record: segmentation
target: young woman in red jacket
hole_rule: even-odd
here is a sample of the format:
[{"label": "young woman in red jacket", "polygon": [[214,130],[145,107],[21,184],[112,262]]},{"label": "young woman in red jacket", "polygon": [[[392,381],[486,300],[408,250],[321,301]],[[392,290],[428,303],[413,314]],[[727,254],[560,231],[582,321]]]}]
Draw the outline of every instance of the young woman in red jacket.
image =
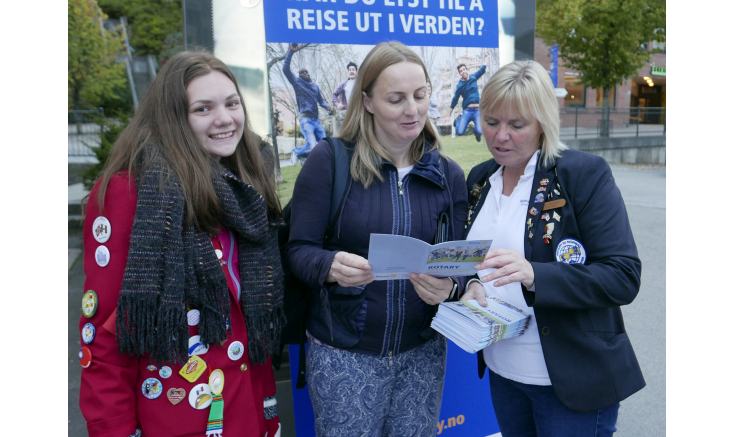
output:
[{"label": "young woman in red jacket", "polygon": [[130,124],[116,142],[104,173],[90,194],[84,228],[85,291],[80,322],[82,378],[79,402],[91,436],[220,436],[225,428],[233,436],[271,437],[280,435],[271,360],[284,319],[282,311],[283,277],[277,242],[281,211],[269,167],[260,151],[258,138],[249,130],[247,113],[233,73],[219,59],[202,52],[183,52],[170,59],[159,72]]}]

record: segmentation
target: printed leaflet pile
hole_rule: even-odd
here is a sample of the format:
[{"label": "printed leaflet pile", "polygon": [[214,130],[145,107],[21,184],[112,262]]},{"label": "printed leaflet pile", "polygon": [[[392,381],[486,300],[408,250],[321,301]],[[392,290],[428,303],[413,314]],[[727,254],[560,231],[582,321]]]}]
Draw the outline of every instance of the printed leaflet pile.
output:
[{"label": "printed leaflet pile", "polygon": [[437,314],[432,320],[431,327],[468,352],[473,353],[483,349],[488,345],[495,342],[523,334],[529,323],[530,315],[526,315],[522,310],[500,299],[487,296],[488,306],[483,308],[476,300],[453,302],[447,302],[440,304]]}]

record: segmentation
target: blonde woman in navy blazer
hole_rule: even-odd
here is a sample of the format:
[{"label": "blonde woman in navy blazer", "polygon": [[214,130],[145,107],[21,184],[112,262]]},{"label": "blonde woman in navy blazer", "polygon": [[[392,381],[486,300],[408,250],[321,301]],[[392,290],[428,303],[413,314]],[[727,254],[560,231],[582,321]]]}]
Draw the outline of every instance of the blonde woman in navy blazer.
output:
[{"label": "blonde woman in navy blazer", "polygon": [[495,240],[484,262],[477,264],[477,279],[470,281],[462,300],[475,299],[486,305],[485,295],[499,296],[531,313],[533,321],[524,335],[488,346],[479,357],[481,378],[487,364],[490,368],[490,384],[493,403],[503,437],[526,436],[600,436],[614,433],[619,402],[646,386],[624,324],[620,306],[631,303],[639,291],[641,267],[623,200],[606,160],[589,153],[568,149],[559,140],[558,104],[547,71],[534,61],[517,61],[501,68],[484,88],[480,104],[484,137],[494,158],[474,167],[467,180],[471,210],[464,235],[469,239],[486,238]]}]

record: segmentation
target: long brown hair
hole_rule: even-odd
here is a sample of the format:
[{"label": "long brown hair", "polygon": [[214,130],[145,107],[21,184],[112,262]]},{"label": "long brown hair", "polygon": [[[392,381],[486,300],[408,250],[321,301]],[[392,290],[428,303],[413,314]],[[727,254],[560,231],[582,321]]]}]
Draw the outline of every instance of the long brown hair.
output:
[{"label": "long brown hair", "polygon": [[[412,49],[397,41],[379,43],[368,53],[359,70],[342,127],[339,132],[339,138],[355,143],[355,151],[351,164],[351,174],[353,179],[358,180],[367,188],[376,178],[382,182],[383,178],[380,172],[382,159],[393,162],[393,158],[380,144],[375,134],[373,115],[367,111],[364,105],[363,92],[371,98],[375,83],[382,72],[389,66],[402,62],[409,62],[417,64],[423,69],[427,82],[430,83],[429,74],[421,58]],[[437,149],[441,150],[441,141],[428,116],[422,131],[410,146],[410,155],[413,162],[418,162],[423,155],[426,142],[431,141],[433,146],[428,151]]]},{"label": "long brown hair", "polygon": [[275,183],[261,155],[259,138],[250,130],[246,107],[233,73],[223,62],[209,53],[196,51],[184,51],[169,59],[160,71],[140,104],[130,124],[121,134],[114,145],[100,181],[98,200],[101,210],[104,203],[105,191],[110,179],[115,173],[126,170],[132,173],[143,172],[156,162],[164,161],[180,179],[186,202],[186,226],[195,225],[198,230],[215,234],[220,224],[223,211],[212,182],[215,157],[203,150],[197,141],[188,122],[188,104],[186,90],[192,80],[215,71],[223,73],[235,84],[245,115],[243,135],[232,156],[222,158],[220,162],[244,181],[251,185],[264,197],[270,216],[280,216],[281,210],[275,187]]}]

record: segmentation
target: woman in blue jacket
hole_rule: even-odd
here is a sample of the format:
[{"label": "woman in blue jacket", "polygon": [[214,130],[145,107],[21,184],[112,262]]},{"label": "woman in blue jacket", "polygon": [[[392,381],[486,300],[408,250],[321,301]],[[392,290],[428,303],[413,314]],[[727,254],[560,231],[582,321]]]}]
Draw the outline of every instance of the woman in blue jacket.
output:
[{"label": "woman in blue jacket", "polygon": [[439,303],[455,297],[465,282],[460,278],[441,278],[412,274],[410,280],[374,281],[367,261],[370,233],[402,235],[433,243],[440,214],[447,213],[451,218],[449,239],[461,239],[468,206],[463,172],[457,164],[440,154],[441,143],[427,116],[429,106],[428,73],[419,56],[399,42],[381,43],[370,51],[360,69],[341,132],[341,140],[352,149],[351,184],[332,237],[325,239],[331,203],[332,153],[325,140],[317,144],[296,180],[292,204],[292,224],[286,255],[292,272],[314,288],[306,331],[310,340],[306,361],[309,392],[314,407],[317,436],[398,435],[434,436],[440,410],[446,357],[446,340],[429,327]]},{"label": "woman in blue jacket", "polygon": [[493,244],[484,261],[477,265],[479,280],[471,280],[461,300],[476,299],[484,306],[486,294],[501,298],[533,315],[525,335],[492,344],[482,351],[480,373],[489,366],[492,401],[503,437],[528,436],[610,436],[615,430],[619,402],[644,387],[645,383],[623,323],[620,306],[631,303],[639,291],[641,267],[623,199],[604,158],[567,148],[559,141],[558,104],[547,71],[534,61],[517,61],[501,68],[485,86],[480,104],[485,140],[494,158],[474,167],[467,180],[470,202],[467,239],[493,239]]}]

